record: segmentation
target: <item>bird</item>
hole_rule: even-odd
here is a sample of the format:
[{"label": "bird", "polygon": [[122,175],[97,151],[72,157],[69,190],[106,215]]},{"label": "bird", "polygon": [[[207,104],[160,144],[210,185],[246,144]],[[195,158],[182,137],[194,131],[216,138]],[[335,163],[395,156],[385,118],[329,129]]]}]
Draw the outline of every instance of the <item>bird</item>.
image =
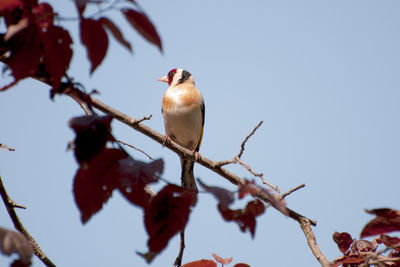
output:
[{"label": "bird", "polygon": [[[194,79],[190,72],[181,68],[177,68],[169,71],[167,75],[158,79],[158,81],[168,83],[169,87],[165,92],[162,98],[162,113],[164,121],[164,126],[166,134],[164,141],[167,142],[171,140],[192,151],[193,151],[196,160],[200,156],[199,151],[203,135],[205,116],[205,106],[204,99],[200,91],[196,88]],[[181,165],[182,169],[181,174],[181,183],[183,188],[198,192],[193,172],[194,164],[194,160],[186,157],[180,156]]]}]

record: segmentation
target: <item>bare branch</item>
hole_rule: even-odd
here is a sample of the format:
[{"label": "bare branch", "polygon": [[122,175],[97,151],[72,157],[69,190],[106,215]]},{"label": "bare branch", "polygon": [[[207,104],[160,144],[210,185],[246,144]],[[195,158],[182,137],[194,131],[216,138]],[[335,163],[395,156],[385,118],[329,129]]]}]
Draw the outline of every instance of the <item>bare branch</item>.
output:
[{"label": "bare branch", "polygon": [[235,159],[236,159],[238,163],[246,168],[249,172],[255,176],[260,178],[262,182],[262,183],[267,185],[273,189],[279,194],[280,194],[280,191],[278,187],[270,183],[264,178],[262,173],[258,173],[254,172],[250,166],[244,162],[237,156]]},{"label": "bare branch", "polygon": [[8,195],[2,181],[1,176],[0,177],[0,193],[4,203],[7,209],[7,211],[14,225],[14,227],[26,237],[32,246],[34,250],[35,254],[46,266],[55,267],[55,265],[44,253],[39,246],[35,240],[29,233],[25,228],[19,219],[14,209],[15,207],[26,208],[22,206],[15,203]]},{"label": "bare branch", "polygon": [[152,114],[151,114],[147,116],[146,116],[141,119],[137,120],[136,124],[137,123],[140,123],[146,120],[150,120],[152,116]]},{"label": "bare branch", "polygon": [[10,151],[15,151],[15,149],[8,146],[4,144],[1,144],[0,142],[0,149],[2,149]]},{"label": "bare branch", "polygon": [[[220,162],[213,161],[202,156],[200,157],[195,157],[191,151],[172,141],[166,143],[163,135],[146,126],[141,124],[140,121],[133,118],[105,104],[93,97],[91,97],[92,105],[95,108],[107,114],[112,116],[121,122],[127,125],[173,151],[178,154],[186,157],[191,158],[203,166],[207,168],[236,185],[245,185],[245,181],[238,176],[223,168]],[[314,255],[323,267],[330,266],[329,262],[321,252],[316,242],[315,236],[311,229],[311,225],[316,226],[316,221],[310,219],[288,208],[286,208],[287,213],[290,218],[298,222],[304,233],[307,239],[308,244]],[[267,203],[279,211],[279,208],[263,193],[259,193],[254,195],[255,197]],[[39,77],[34,77],[37,79],[42,81],[44,80]],[[45,83],[50,84],[50,82],[44,81]]]},{"label": "bare branch", "polygon": [[366,252],[367,256],[365,260],[360,266],[361,267],[367,267],[370,265],[375,264],[379,266],[386,262],[393,262],[400,261],[400,258],[396,257],[397,258],[387,258],[380,255],[392,249],[400,248],[400,244],[394,244],[396,245],[386,247],[383,249],[379,250],[375,252]]},{"label": "bare branch", "polygon": [[254,134],[258,128],[262,125],[263,121],[260,121],[259,123],[252,131],[244,140],[241,145],[241,148],[237,156],[238,158],[242,158],[241,157],[244,151],[246,142],[247,142],[252,135],[254,135]]},{"label": "bare branch", "polygon": [[283,199],[287,196],[296,191],[306,186],[304,185],[306,184],[302,184],[292,189],[281,195],[281,199]]},{"label": "bare branch", "polygon": [[329,267],[332,265],[331,264],[322,253],[319,248],[317,244],[315,236],[311,229],[309,221],[305,219],[301,219],[299,222],[300,226],[304,233],[307,240],[307,242],[313,254],[320,264],[324,267]]},{"label": "bare branch", "polygon": [[115,140],[118,142],[122,144],[130,147],[142,153],[147,156],[150,160],[154,160],[151,156],[144,151],[132,145],[127,143],[120,140]]}]

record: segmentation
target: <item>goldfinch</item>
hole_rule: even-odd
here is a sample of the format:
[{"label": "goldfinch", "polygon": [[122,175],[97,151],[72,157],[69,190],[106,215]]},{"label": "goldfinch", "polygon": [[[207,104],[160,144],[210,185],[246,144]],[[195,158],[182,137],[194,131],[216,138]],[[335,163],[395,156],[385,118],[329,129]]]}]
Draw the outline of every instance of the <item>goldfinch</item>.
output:
[{"label": "goldfinch", "polygon": [[[180,68],[173,69],[165,76],[157,80],[168,83],[169,87],[165,92],[162,98],[162,113],[164,120],[164,124],[166,135],[166,140],[169,139],[194,152],[196,157],[200,156],[198,153],[201,143],[203,133],[205,114],[205,108],[203,96],[195,86],[194,77],[187,71]],[[198,191],[194,178],[193,168],[195,162],[191,159],[181,157],[181,164],[182,168],[181,177],[182,187],[191,190]]]}]

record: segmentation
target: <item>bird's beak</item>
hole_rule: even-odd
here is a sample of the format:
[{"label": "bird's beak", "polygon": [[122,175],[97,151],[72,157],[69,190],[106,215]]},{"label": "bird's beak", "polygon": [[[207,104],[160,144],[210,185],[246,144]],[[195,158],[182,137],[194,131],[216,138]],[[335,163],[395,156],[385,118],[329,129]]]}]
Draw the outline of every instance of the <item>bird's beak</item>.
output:
[{"label": "bird's beak", "polygon": [[159,81],[167,83],[169,82],[168,77],[169,76],[164,76],[156,80]]}]

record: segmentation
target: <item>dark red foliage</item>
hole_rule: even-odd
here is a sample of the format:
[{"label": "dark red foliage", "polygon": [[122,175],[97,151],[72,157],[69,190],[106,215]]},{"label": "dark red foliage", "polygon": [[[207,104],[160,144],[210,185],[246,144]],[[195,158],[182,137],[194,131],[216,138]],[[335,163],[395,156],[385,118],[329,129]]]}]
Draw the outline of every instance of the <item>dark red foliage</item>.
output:
[{"label": "dark red foliage", "polygon": [[159,159],[148,164],[146,163],[134,160],[124,151],[120,149],[110,149],[104,148],[99,154],[92,158],[90,162],[80,168],[75,175],[74,186],[74,194],[76,203],[81,213],[81,219],[82,223],[86,223],[94,214],[98,212],[111,196],[114,189],[118,188],[127,199],[134,204],[144,207],[148,205],[151,195],[144,190],[145,186],[149,183],[156,182],[163,171],[163,161]]},{"label": "dark red foliage", "polygon": [[230,258],[224,258],[224,259],[219,256],[215,254],[212,254],[212,255],[217,262],[222,264],[223,265],[231,263],[233,259],[232,257]]},{"label": "dark red foliage", "polygon": [[383,234],[395,231],[400,231],[400,211],[390,209],[382,208],[384,209],[365,210],[369,213],[377,216],[367,224],[363,229],[361,233],[361,238],[370,236]]},{"label": "dark red foliage", "polygon": [[81,18],[80,25],[80,36],[82,44],[86,47],[89,59],[91,63],[91,74],[96,69],[103,60],[107,52],[108,46],[108,38],[106,32],[103,27],[103,23],[98,20]]},{"label": "dark red foliage", "polygon": [[248,195],[248,194],[253,195],[260,192],[260,188],[257,186],[256,186],[254,181],[245,180],[245,185],[241,186],[239,186],[239,199],[241,199]]},{"label": "dark red foliage", "polygon": [[132,9],[131,9],[126,8],[121,10],[125,17],[128,21],[146,40],[155,45],[162,51],[162,47],[161,40],[158,34],[156,29],[145,13],[141,11],[139,11]]},{"label": "dark red foliage", "polygon": [[154,197],[146,208],[144,218],[145,226],[149,236],[148,245],[149,251],[156,253],[160,252],[167,246],[168,242],[175,234],[184,229],[187,223],[191,209],[191,207],[195,205],[197,200],[197,193],[192,191],[186,190],[180,187],[171,184],[166,186]]},{"label": "dark red foliage", "polygon": [[84,165],[91,161],[92,158],[97,155],[105,148],[105,144],[109,141],[115,141],[111,134],[111,129],[110,125],[112,118],[111,116],[104,116],[102,117],[94,115],[90,116],[86,116],[76,117],[70,120],[69,125],[74,131],[76,133],[76,137],[74,141],[75,148],[74,149],[75,156],[77,160],[80,165]]},{"label": "dark red foliage", "polygon": [[284,200],[280,198],[281,197],[270,192],[271,191],[255,184],[254,181],[245,180],[245,185],[240,185],[239,188],[239,199],[245,198],[244,197],[248,194],[252,195],[259,194],[263,194],[272,204],[273,202],[273,206],[287,216],[288,216],[288,213],[286,208],[286,204]]},{"label": "dark red foliage", "polygon": [[20,260],[16,260],[9,266],[12,267],[29,267],[31,264],[24,263],[24,262]]},{"label": "dark red foliage", "polygon": [[119,178],[118,187],[121,193],[132,203],[141,207],[146,208],[150,201],[151,196],[145,189],[147,184],[153,183],[158,181],[158,177],[162,174],[164,164],[162,158],[148,163],[141,162],[128,158],[127,159],[121,160],[117,169],[117,174]]},{"label": "dark red foliage", "polygon": [[201,260],[192,262],[184,264],[182,267],[217,267],[217,265],[214,261],[210,260],[203,259]]},{"label": "dark red foliage", "polygon": [[[349,263],[351,267],[352,266],[357,266],[365,261],[366,257],[365,255],[351,255],[349,256],[343,256],[338,258],[334,260],[332,265],[330,266],[332,267],[341,266],[339,265],[348,266]],[[357,264],[355,265],[351,265],[352,264]]]},{"label": "dark red foliage", "polygon": [[[400,238],[396,237],[391,237],[387,235],[382,235],[376,239],[379,244],[383,243],[385,246],[389,247],[397,245],[400,245]],[[393,248],[400,252],[400,247]]]},{"label": "dark red foliage", "polygon": [[40,35],[42,43],[43,53],[43,60],[44,58],[46,72],[51,76],[50,80],[54,88],[58,88],[60,84],[62,78],[65,74],[69,66],[70,61],[72,57],[72,50],[70,46],[72,44],[72,40],[68,32],[62,28],[55,26],[51,25],[40,30]]},{"label": "dark red foliage", "polygon": [[354,240],[350,247],[350,248],[346,253],[346,255],[353,255],[358,254],[362,252],[370,252],[374,250],[373,244],[369,241],[365,240]]},{"label": "dark red foliage", "polygon": [[336,232],[333,234],[333,238],[334,242],[338,245],[338,247],[342,253],[344,253],[348,250],[350,246],[353,242],[351,235],[345,232],[340,233]]},{"label": "dark red foliage", "polygon": [[19,0],[4,0],[0,1],[0,11],[5,10],[11,10],[17,7],[22,7],[23,5],[21,1]]},{"label": "dark red foliage", "polygon": [[237,223],[242,231],[244,232],[248,229],[253,239],[255,234],[256,221],[256,217],[264,213],[265,207],[262,202],[258,200],[254,200],[249,202],[244,210],[239,209],[233,210],[222,207],[219,203],[218,209],[223,217],[226,221],[233,221]]},{"label": "dark red foliage", "polygon": [[243,263],[238,263],[233,266],[234,267],[250,267],[250,265]]},{"label": "dark red foliage", "polygon": [[[14,83],[26,77],[34,75],[40,72],[46,72],[43,76],[48,78],[50,83],[56,87],[60,84],[61,80],[69,66],[70,61],[72,57],[72,51],[71,47],[72,41],[67,31],[60,27],[53,24],[54,16],[52,7],[46,3],[39,4],[27,1],[23,1],[23,5],[14,6],[13,11],[5,10],[0,10],[5,19],[8,26],[7,33],[3,36],[4,43],[0,50],[5,51],[10,51],[10,56],[6,58],[6,62],[10,68],[15,79]],[[9,86],[4,86],[1,90],[9,89]],[[31,9],[25,8],[29,6]]]},{"label": "dark red foliage", "polygon": [[103,26],[111,32],[114,37],[120,44],[124,46],[131,52],[132,52],[131,44],[126,40],[125,39],[122,33],[118,27],[109,19],[104,17],[103,17],[98,20],[103,24]]},{"label": "dark red foliage", "polygon": [[6,255],[10,255],[14,253],[19,254],[19,259],[14,262],[16,266],[29,266],[31,262],[31,258],[33,254],[33,247],[26,238],[20,233],[6,229],[0,227],[0,250],[2,254]]},{"label": "dark red foliage", "polygon": [[207,192],[208,192],[212,193],[215,198],[219,201],[219,206],[220,204],[223,209],[228,208],[228,206],[234,202],[234,193],[223,188],[214,186],[209,186],[205,184],[199,179],[198,180],[198,184]]},{"label": "dark red foliage", "polygon": [[128,156],[124,151],[117,149],[103,149],[98,155],[93,158],[87,166],[83,168],[79,168],[75,176],[73,190],[75,198],[75,201],[80,211],[82,223],[86,223],[91,217],[94,214],[100,210],[105,202],[111,197],[113,191],[117,186],[117,175],[115,171],[119,160],[128,158]]}]

